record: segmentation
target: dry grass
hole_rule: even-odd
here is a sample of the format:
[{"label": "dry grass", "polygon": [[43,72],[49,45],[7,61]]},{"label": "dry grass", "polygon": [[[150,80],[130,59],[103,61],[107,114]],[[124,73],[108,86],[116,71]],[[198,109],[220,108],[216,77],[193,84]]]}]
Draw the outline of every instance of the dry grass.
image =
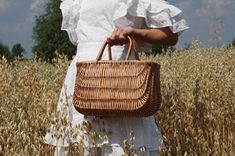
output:
[{"label": "dry grass", "polygon": [[[220,156],[235,155],[235,49],[211,48],[202,49],[202,48],[193,47],[193,48],[183,52],[167,53],[163,55],[155,57],[148,57],[148,59],[153,59],[161,64],[161,82],[163,101],[161,109],[157,114],[158,125],[161,128],[166,146],[166,150],[162,151],[162,155],[216,155]],[[32,156],[53,155],[53,147],[43,144],[43,138],[55,113],[56,104],[66,71],[69,63],[65,58],[58,58],[53,65],[43,62],[33,60],[25,61],[15,61],[14,64],[8,64],[4,62],[0,65],[0,144],[0,156],[14,156],[12,155]],[[72,154],[76,153],[77,148],[75,145],[72,149]]]}]

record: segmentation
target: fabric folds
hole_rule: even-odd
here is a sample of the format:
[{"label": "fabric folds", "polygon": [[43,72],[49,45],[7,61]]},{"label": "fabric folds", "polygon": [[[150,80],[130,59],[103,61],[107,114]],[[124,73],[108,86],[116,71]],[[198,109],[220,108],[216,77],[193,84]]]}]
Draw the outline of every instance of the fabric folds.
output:
[{"label": "fabric folds", "polygon": [[162,0],[130,0],[124,1],[126,0],[120,0],[120,2],[118,8],[114,14],[114,22],[117,28],[118,27],[124,27],[127,25],[134,25],[135,21],[138,17],[140,18],[144,18],[145,22],[147,28],[156,28],[169,27],[173,33],[180,33],[189,28],[189,27],[186,22],[182,17],[182,11],[174,6],[167,3],[166,1]]},{"label": "fabric folds", "polygon": [[63,19],[62,21],[61,30],[63,30],[67,31],[69,38],[72,43],[72,44],[77,45],[78,38],[77,36],[76,29],[80,14],[79,11],[81,7],[82,0],[62,0],[60,7],[62,14]]}]

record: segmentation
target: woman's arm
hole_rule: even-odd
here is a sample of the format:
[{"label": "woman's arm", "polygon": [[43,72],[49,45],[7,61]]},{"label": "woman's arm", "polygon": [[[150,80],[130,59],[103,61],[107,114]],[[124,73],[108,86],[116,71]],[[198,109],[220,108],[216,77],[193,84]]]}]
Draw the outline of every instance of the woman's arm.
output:
[{"label": "woman's arm", "polygon": [[115,29],[113,32],[111,36],[107,38],[107,42],[111,45],[119,45],[126,44],[128,41],[127,36],[133,36],[135,39],[150,43],[155,44],[165,45],[169,45],[171,46],[176,44],[178,40],[178,34],[176,33],[172,33],[172,32],[169,28],[169,27],[154,29],[139,29],[131,28],[127,27],[129,28]]}]

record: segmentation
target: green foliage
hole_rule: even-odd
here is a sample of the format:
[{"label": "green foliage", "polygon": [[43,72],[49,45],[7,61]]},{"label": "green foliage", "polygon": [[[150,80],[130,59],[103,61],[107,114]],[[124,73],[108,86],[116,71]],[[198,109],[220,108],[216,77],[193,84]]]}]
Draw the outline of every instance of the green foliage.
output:
[{"label": "green foliage", "polygon": [[9,46],[7,46],[0,42],[0,59],[3,57],[7,59],[7,60],[11,60],[12,58],[11,53],[8,47]]},{"label": "green foliage", "polygon": [[234,47],[235,47],[235,37],[231,43],[231,46]]},{"label": "green foliage", "polygon": [[7,61],[13,62],[15,57],[23,58],[23,54],[27,53],[26,52],[25,50],[20,43],[18,43],[14,45],[13,46],[11,50],[12,51],[10,51],[8,46],[3,44],[3,43],[0,42],[0,61],[2,57],[6,58]]},{"label": "green foliage", "polygon": [[12,48],[11,53],[11,54],[14,59],[14,57],[18,57],[22,58],[24,56],[22,55],[26,53],[26,52],[24,48],[22,47],[20,43],[15,44]]},{"label": "green foliage", "polygon": [[226,46],[228,49],[231,48],[235,48],[235,38],[233,38],[233,40]]},{"label": "green foliage", "polygon": [[163,52],[168,50],[169,49],[171,50],[169,51],[174,51],[175,50],[174,47],[163,45],[154,45],[153,44],[152,49],[151,55],[156,56],[158,54],[164,53]]},{"label": "green foliage", "polygon": [[33,47],[33,52],[36,57],[46,61],[50,61],[51,63],[52,59],[56,56],[56,52],[57,50],[59,54],[64,54],[70,59],[74,53],[76,49],[76,47],[72,45],[70,41],[66,32],[61,30],[62,15],[59,8],[61,0],[50,0],[47,5],[45,11],[45,13],[41,15],[36,17],[36,25],[33,30],[33,39],[35,40],[35,44]]}]

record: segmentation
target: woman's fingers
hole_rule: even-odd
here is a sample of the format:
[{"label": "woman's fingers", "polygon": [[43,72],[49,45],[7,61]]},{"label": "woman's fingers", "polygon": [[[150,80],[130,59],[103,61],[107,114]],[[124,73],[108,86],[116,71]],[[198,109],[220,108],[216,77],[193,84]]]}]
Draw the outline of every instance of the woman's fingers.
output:
[{"label": "woman's fingers", "polygon": [[116,29],[112,32],[112,34],[110,38],[112,40],[119,38],[118,37],[118,31],[120,30]]},{"label": "woman's fingers", "polygon": [[128,39],[127,37],[129,34],[130,36],[133,28],[123,28],[121,29],[116,29],[113,31],[111,36],[107,38],[107,40],[108,44],[112,46],[113,45],[122,45],[128,43]]}]

